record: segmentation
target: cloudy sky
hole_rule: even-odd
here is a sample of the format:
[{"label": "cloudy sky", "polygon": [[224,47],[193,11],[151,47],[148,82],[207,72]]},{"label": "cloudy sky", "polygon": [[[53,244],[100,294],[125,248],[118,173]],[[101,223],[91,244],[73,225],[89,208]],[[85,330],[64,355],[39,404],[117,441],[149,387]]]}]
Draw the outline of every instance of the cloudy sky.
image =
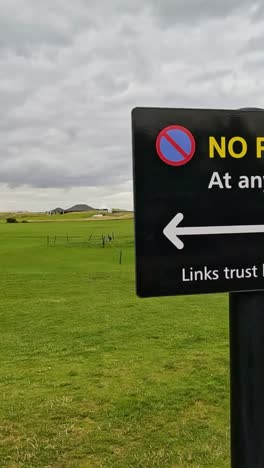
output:
[{"label": "cloudy sky", "polygon": [[136,106],[148,106],[234,108],[250,106],[264,107],[263,86],[263,1],[237,0],[73,0],[0,0],[0,211],[17,210],[45,210],[58,206],[67,207],[75,203],[86,203],[97,206],[132,208],[131,109]]}]

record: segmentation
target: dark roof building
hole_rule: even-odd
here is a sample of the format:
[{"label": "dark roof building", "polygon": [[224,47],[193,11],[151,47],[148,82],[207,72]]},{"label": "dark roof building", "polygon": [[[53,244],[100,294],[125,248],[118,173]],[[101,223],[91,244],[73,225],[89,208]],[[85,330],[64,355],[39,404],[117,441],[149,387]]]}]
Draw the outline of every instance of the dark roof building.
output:
[{"label": "dark roof building", "polygon": [[58,207],[54,209],[49,211],[49,214],[63,214],[65,212],[62,208]]}]

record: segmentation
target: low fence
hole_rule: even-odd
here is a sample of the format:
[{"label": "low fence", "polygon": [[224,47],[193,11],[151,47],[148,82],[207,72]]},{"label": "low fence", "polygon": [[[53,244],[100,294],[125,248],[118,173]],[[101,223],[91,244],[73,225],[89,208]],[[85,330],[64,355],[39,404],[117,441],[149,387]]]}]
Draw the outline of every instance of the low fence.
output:
[{"label": "low fence", "polygon": [[[65,236],[59,235],[47,235],[46,240],[47,247],[63,246],[74,247],[94,247],[107,248],[110,246],[117,252],[118,256],[118,261],[121,266],[123,259],[123,249],[116,245],[116,238],[114,232],[111,233],[102,233],[102,235],[97,235],[91,234],[86,237],[76,236],[72,236],[67,233]],[[118,237],[118,244],[130,239],[127,235],[122,237]]]}]

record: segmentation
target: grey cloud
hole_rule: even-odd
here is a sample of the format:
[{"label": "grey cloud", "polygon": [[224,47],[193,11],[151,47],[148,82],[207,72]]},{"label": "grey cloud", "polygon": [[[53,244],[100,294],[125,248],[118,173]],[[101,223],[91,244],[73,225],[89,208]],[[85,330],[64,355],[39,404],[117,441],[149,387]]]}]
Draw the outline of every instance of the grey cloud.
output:
[{"label": "grey cloud", "polygon": [[248,40],[240,50],[241,55],[242,54],[246,54],[247,53],[250,55],[254,54],[257,52],[261,52],[262,54],[263,49],[264,33],[262,32],[260,32],[260,34],[255,35]]},{"label": "grey cloud", "polygon": [[[121,0],[116,0],[112,2],[105,1],[98,2],[96,1],[89,2],[89,7],[94,10],[99,14],[113,13],[119,17],[136,16],[142,13],[153,17],[165,25],[182,21],[191,23],[197,20],[207,20],[213,18],[225,18],[234,14],[240,13],[244,9],[255,15],[262,4],[261,0],[253,1],[250,6],[248,0],[224,0],[218,2],[207,0],[189,0],[185,2],[181,0],[135,0],[132,2]],[[88,4],[83,0],[83,4],[86,5]]]},{"label": "grey cloud", "polygon": [[180,0],[148,0],[143,3],[143,2],[138,1],[138,9],[142,8],[142,3],[146,9],[147,8],[156,21],[164,27],[168,27],[172,25],[176,25],[179,27],[181,21],[187,24],[193,25],[198,22],[205,22],[211,19],[219,19],[223,20],[233,15],[240,14],[244,10],[246,10],[248,14],[256,15],[256,13],[262,4],[261,0],[253,2],[250,9],[248,0],[223,0],[218,2],[207,0],[189,0],[185,2]]},{"label": "grey cloud", "polygon": [[69,45],[70,41],[66,31],[50,27],[48,24],[14,24],[12,19],[7,20],[2,17],[0,24],[0,29],[1,33],[0,38],[0,48],[6,48],[10,50],[14,49],[17,55],[23,55],[28,56],[30,51],[37,43],[38,45],[42,44],[53,46],[53,47],[65,45]]},{"label": "grey cloud", "polygon": [[231,0],[233,1],[226,0],[218,2],[213,2],[206,0],[193,0],[186,2],[173,2],[173,0],[167,0],[164,6],[161,2],[158,12],[161,15],[165,18],[171,18],[174,16],[175,19],[188,19],[192,20],[214,18],[225,18],[239,12],[244,8],[248,9],[249,4],[247,0]]},{"label": "grey cloud", "polygon": [[228,77],[229,76],[234,74],[234,71],[227,69],[223,68],[219,68],[219,69],[212,70],[200,71],[194,75],[194,79],[197,84],[209,82],[212,82],[216,80],[222,79],[227,79]]},{"label": "grey cloud", "polygon": [[62,0],[48,0],[44,2],[37,0],[10,0],[7,2],[4,0],[0,0],[0,8],[1,12],[0,21],[0,49],[12,51],[19,56],[28,57],[38,53],[39,49],[45,53],[49,53],[50,49],[61,49],[69,47],[75,39],[73,38],[83,30],[93,29],[95,26],[93,19],[90,14],[90,9],[84,6],[82,0],[77,0],[68,3]]},{"label": "grey cloud", "polygon": [[94,168],[88,172],[84,171],[81,173],[69,168],[63,170],[63,165],[51,167],[51,165],[47,164],[42,161],[38,162],[33,162],[31,161],[22,165],[11,167],[2,166],[0,176],[0,184],[5,183],[10,187],[14,188],[23,185],[29,186],[35,188],[60,188],[83,187],[87,186],[92,187],[102,186],[106,185],[111,186],[117,185],[129,181],[129,177],[124,175],[124,165],[121,160],[112,167],[109,174],[106,179],[105,173],[111,168],[109,168],[106,160],[105,163],[104,168]]},{"label": "grey cloud", "polygon": [[263,106],[259,100],[262,50],[260,46],[263,26],[256,14],[262,3],[239,0],[216,2],[192,0],[185,2],[178,0],[111,1],[77,0],[71,2],[48,0],[42,2],[35,0],[0,0],[0,183],[15,187],[27,185],[35,190],[49,188],[58,189],[88,187],[104,192],[104,197],[123,192],[131,204],[132,197],[126,189],[119,189],[122,183],[129,184],[131,180],[131,134],[130,111],[135,106],[225,107]]}]

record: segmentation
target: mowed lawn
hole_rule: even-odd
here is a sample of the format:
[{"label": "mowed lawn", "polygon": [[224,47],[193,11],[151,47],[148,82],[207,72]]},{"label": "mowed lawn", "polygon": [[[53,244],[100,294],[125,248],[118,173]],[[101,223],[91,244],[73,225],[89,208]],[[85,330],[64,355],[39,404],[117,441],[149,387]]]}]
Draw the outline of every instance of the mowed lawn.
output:
[{"label": "mowed lawn", "polygon": [[[135,296],[133,220],[96,221],[0,224],[0,278],[1,284],[0,319],[1,333],[0,352],[0,467],[7,467],[190,467],[229,467],[229,379],[228,318],[228,295],[216,295],[145,299],[140,299]],[[114,234],[114,242],[102,246],[102,234]],[[119,264],[119,253],[122,248],[122,265]]]}]

